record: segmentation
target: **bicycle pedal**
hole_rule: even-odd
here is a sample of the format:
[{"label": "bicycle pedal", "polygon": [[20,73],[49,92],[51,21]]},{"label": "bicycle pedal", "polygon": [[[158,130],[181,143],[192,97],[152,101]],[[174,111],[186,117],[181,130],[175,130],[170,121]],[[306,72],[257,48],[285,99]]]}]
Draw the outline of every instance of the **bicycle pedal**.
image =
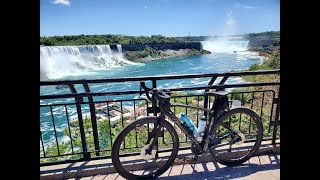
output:
[{"label": "bicycle pedal", "polygon": [[183,158],[179,160],[185,163],[188,163],[193,162],[193,157],[183,157]]},{"label": "bicycle pedal", "polygon": [[192,159],[193,162],[197,162],[198,158],[198,155],[194,155]]}]

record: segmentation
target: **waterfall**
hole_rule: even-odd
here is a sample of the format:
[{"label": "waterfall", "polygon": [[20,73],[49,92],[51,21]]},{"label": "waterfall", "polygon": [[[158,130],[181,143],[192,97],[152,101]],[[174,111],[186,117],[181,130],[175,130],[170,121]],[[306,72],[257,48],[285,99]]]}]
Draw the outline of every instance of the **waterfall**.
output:
[{"label": "waterfall", "polygon": [[119,54],[122,54],[122,46],[121,45],[117,45],[117,50]]},{"label": "waterfall", "polygon": [[128,64],[132,64],[132,62],[125,60],[122,56],[122,50],[121,45],[117,45],[118,51],[117,56],[114,56],[109,45],[87,45],[83,46],[44,46],[40,47],[40,79],[57,79],[66,76],[71,75],[75,75],[92,70],[101,70],[116,66],[120,66]]},{"label": "waterfall", "polygon": [[202,44],[203,49],[210,51],[213,53],[221,53],[219,52],[227,53],[231,53],[235,51],[246,51],[248,48],[249,41],[245,41],[241,40],[241,41],[236,40],[220,39],[217,39],[213,40],[203,41]]}]

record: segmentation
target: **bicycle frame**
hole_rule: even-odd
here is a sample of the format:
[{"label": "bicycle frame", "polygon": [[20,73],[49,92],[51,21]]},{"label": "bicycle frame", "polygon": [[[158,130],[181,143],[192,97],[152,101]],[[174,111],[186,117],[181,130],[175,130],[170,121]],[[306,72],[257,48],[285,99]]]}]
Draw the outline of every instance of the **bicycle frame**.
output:
[{"label": "bicycle frame", "polygon": [[[162,125],[161,124],[162,121],[165,121],[165,115],[167,115],[187,136],[195,145],[198,150],[203,154],[208,152],[208,149],[226,145],[228,144],[218,145],[216,145],[216,143],[208,147],[210,141],[212,137],[211,135],[210,137],[212,126],[213,126],[212,119],[216,119],[222,112],[228,108],[228,98],[226,97],[215,97],[215,100],[213,105],[211,109],[204,108],[193,106],[181,104],[171,103],[167,100],[159,100],[160,113],[158,127],[154,127],[151,133],[155,135],[153,139],[157,139],[161,132]],[[209,117],[207,118],[207,122],[204,131],[203,140],[199,143],[196,139],[192,133],[190,133],[178,117],[172,112],[170,108],[175,106],[178,107],[183,107],[200,110],[208,112]],[[147,151],[151,151],[152,147],[155,145],[156,141],[153,141],[150,146],[149,150]],[[150,139],[148,139],[147,144],[150,143]],[[154,98],[156,97],[151,97]]]}]

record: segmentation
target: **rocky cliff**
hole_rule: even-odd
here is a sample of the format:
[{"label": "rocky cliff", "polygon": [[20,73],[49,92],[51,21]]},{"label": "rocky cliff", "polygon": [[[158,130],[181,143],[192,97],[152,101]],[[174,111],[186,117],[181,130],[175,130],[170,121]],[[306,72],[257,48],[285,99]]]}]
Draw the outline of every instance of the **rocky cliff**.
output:
[{"label": "rocky cliff", "polygon": [[[123,52],[130,51],[140,51],[144,49],[146,45],[156,50],[167,50],[169,49],[174,50],[187,49],[191,49],[202,50],[202,47],[201,42],[186,42],[182,43],[166,43],[148,44],[123,44],[122,46],[122,50]],[[110,47],[112,50],[116,50],[117,49],[116,45],[110,45]]]},{"label": "rocky cliff", "polygon": [[278,41],[274,39],[253,39],[255,40],[250,40],[249,43],[249,47],[258,47],[256,46],[266,47],[271,45],[275,45],[273,44],[278,43]]}]

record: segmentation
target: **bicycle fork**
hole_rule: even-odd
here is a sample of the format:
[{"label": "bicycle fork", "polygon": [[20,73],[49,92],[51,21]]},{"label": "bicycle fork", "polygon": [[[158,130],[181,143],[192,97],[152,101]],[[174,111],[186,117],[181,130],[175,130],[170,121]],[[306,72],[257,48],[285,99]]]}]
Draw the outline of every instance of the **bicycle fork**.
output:
[{"label": "bicycle fork", "polygon": [[163,130],[161,130],[163,126],[162,123],[165,119],[164,118],[164,114],[163,116],[161,112],[160,115],[160,116],[157,123],[155,124],[154,125],[153,129],[149,136],[147,141],[146,144],[149,144],[151,140],[152,140],[152,141],[148,149],[146,149],[146,153],[149,154],[150,154],[153,148],[153,147],[157,145],[158,137],[161,135],[162,131]]}]

